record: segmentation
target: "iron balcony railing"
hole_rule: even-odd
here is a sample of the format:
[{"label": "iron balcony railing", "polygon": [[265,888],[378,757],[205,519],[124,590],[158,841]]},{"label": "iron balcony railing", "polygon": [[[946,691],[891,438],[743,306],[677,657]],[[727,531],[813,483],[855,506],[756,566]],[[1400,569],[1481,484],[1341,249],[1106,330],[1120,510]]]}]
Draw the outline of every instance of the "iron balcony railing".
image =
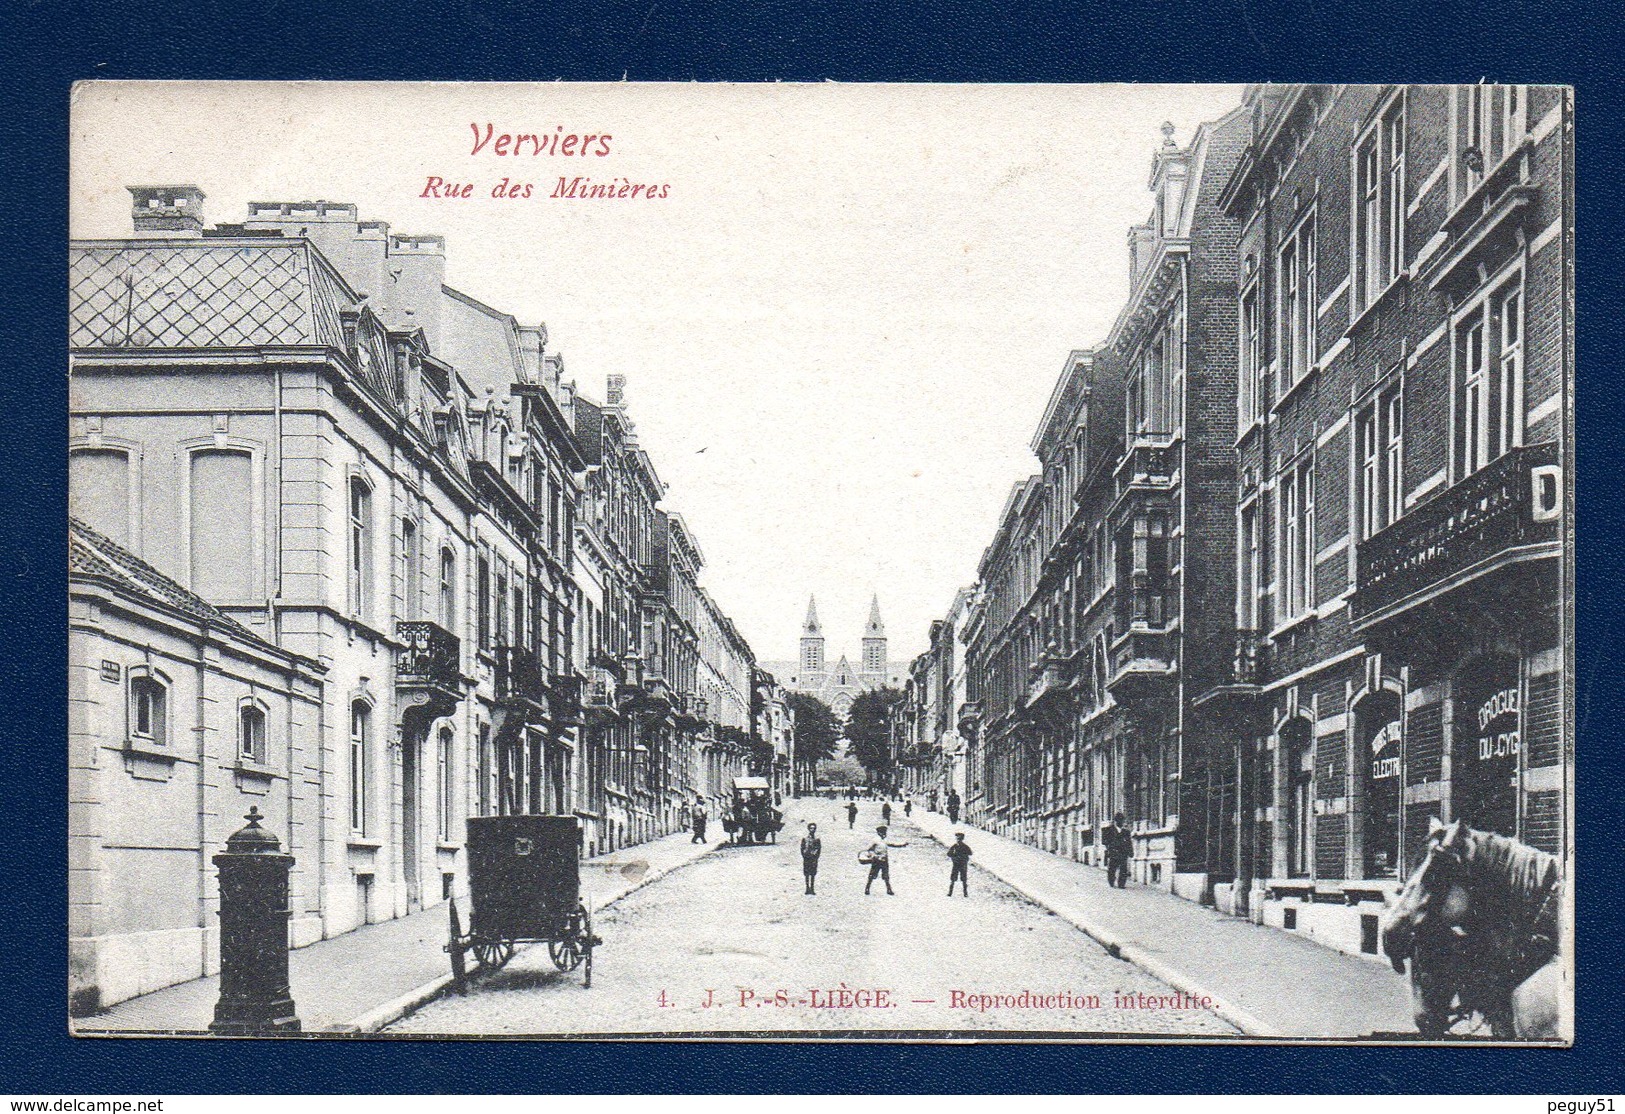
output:
[{"label": "iron balcony railing", "polygon": [[1404,515],[1356,547],[1356,587],[1350,604],[1354,622],[1367,621],[1411,597],[1489,564],[1497,556],[1527,546],[1557,543],[1561,489],[1556,442],[1516,448]]},{"label": "iron balcony railing", "polygon": [[461,684],[459,638],[432,621],[424,620],[403,621],[396,624],[396,635],[401,645],[396,668],[397,685],[408,687],[433,686],[456,690]]},{"label": "iron balcony railing", "polygon": [[496,648],[495,667],[495,687],[498,700],[521,702],[545,706],[549,697],[550,678],[536,654],[527,648],[515,646],[500,646]]}]

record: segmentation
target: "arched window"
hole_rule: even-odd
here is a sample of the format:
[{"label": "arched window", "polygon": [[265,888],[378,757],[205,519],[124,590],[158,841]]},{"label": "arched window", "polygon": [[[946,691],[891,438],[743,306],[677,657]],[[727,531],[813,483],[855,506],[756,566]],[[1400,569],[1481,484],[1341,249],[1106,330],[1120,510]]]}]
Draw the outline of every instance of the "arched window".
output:
[{"label": "arched window", "polygon": [[138,674],[131,677],[129,683],[129,727],[132,740],[146,745],[161,747],[168,745],[167,688],[160,677],[150,674]]},{"label": "arched window", "polygon": [[371,707],[364,700],[352,701],[349,750],[349,809],[351,830],[355,835],[366,835],[368,818],[367,779],[369,763]]},{"label": "arched window", "polygon": [[239,758],[245,761],[262,765],[266,759],[266,714],[263,708],[253,703],[246,703],[241,706],[239,713]]},{"label": "arched window", "polygon": [[73,451],[70,456],[69,504],[71,513],[119,544],[130,546],[129,457],[122,449],[82,449]]},{"label": "arched window", "polygon": [[212,450],[192,452],[189,464],[190,588],[210,601],[239,601],[251,598],[254,592],[252,549],[253,526],[252,457],[244,451]]},{"label": "arched window", "polygon": [[368,618],[370,611],[371,559],[371,492],[365,481],[358,477],[353,477],[349,484],[348,530],[349,534],[348,575],[349,604],[351,613],[359,618]]},{"label": "arched window", "polygon": [[1310,875],[1312,862],[1311,829],[1313,778],[1313,733],[1307,720],[1296,718],[1281,729],[1278,752],[1286,765],[1284,772],[1287,872],[1290,877],[1306,877]]},{"label": "arched window", "polygon": [[1356,772],[1363,795],[1363,862],[1361,866],[1365,878],[1393,878],[1399,873],[1399,837],[1402,769],[1402,701],[1398,692],[1382,691],[1365,696],[1355,706],[1356,748],[1360,765]]},{"label": "arched window", "polygon": [[455,632],[455,584],[456,564],[453,550],[448,546],[441,549],[439,567],[439,624],[448,631]]}]

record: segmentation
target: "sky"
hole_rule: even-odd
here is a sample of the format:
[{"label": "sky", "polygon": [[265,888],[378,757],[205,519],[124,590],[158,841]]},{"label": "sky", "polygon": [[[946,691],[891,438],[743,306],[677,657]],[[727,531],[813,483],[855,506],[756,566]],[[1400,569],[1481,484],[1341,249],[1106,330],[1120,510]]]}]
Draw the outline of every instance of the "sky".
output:
[{"label": "sky", "polygon": [[[248,201],[349,201],[396,232],[445,235],[448,284],[549,333],[549,344],[586,397],[602,400],[606,375],[622,373],[636,430],[707,561],[701,579],[764,660],[794,658],[809,595],[816,595],[831,658],[856,655],[871,596],[878,594],[895,663],[915,656],[960,587],[971,584],[1011,485],[1035,469],[1029,443],[1069,351],[1104,341],[1127,293],[1127,229],[1149,214],[1148,174],[1166,120],[1179,143],[1240,103],[1240,86],[1154,85],[534,84],[106,83],[77,86],[72,113],[70,234],[81,238],[129,234],[129,184],[197,184],[209,223],[244,220]],[[608,199],[552,197],[561,178],[664,190]],[[594,135],[586,156],[554,154],[553,138]],[[431,178],[473,187],[468,198],[423,196]],[[552,137],[515,155],[502,134]],[[503,181],[531,184],[530,197],[492,197]]]}]

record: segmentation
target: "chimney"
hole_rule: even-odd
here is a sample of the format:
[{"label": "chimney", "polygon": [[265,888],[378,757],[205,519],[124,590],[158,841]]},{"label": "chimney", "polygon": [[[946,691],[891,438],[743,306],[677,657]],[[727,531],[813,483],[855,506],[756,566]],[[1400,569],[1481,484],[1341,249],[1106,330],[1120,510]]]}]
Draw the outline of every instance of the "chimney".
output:
[{"label": "chimney", "polygon": [[612,374],[607,377],[606,406],[613,408],[621,408],[624,404],[624,393],[626,378],[623,374]]},{"label": "chimney", "polygon": [[198,237],[202,235],[204,193],[194,185],[174,185],[170,186],[127,186],[132,196],[132,223],[136,236]]}]

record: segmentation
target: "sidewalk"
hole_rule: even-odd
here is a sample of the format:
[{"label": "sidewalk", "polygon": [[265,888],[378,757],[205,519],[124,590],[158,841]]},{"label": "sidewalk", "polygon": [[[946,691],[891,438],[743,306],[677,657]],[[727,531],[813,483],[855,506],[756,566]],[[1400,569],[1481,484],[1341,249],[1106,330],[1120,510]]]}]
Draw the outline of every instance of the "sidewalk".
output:
[{"label": "sidewalk", "polygon": [[[372,1032],[440,993],[450,982],[450,961],[444,949],[449,933],[447,904],[442,902],[403,918],[377,923],[290,952],[290,988],[304,1032]],[[121,1002],[100,1013],[71,1021],[75,1034],[194,1033],[206,1031],[219,995],[219,976],[195,980]],[[582,862],[582,892],[595,911],[714,850],[719,844],[695,845],[688,833],[679,833]],[[466,925],[466,902],[458,903]]]},{"label": "sidewalk", "polygon": [[961,823],[952,825],[945,815],[915,809],[911,821],[941,843],[951,843],[954,831],[964,831],[973,850],[972,864],[993,874],[1022,894],[1077,926],[1109,950],[1183,992],[1215,999],[1215,1011],[1253,1036],[1347,1038],[1375,1033],[1414,1033],[1407,980],[1386,966],[1344,955],[1281,930],[1256,925],[1158,890],[1134,884],[1123,890],[1110,889],[1103,871]]}]

